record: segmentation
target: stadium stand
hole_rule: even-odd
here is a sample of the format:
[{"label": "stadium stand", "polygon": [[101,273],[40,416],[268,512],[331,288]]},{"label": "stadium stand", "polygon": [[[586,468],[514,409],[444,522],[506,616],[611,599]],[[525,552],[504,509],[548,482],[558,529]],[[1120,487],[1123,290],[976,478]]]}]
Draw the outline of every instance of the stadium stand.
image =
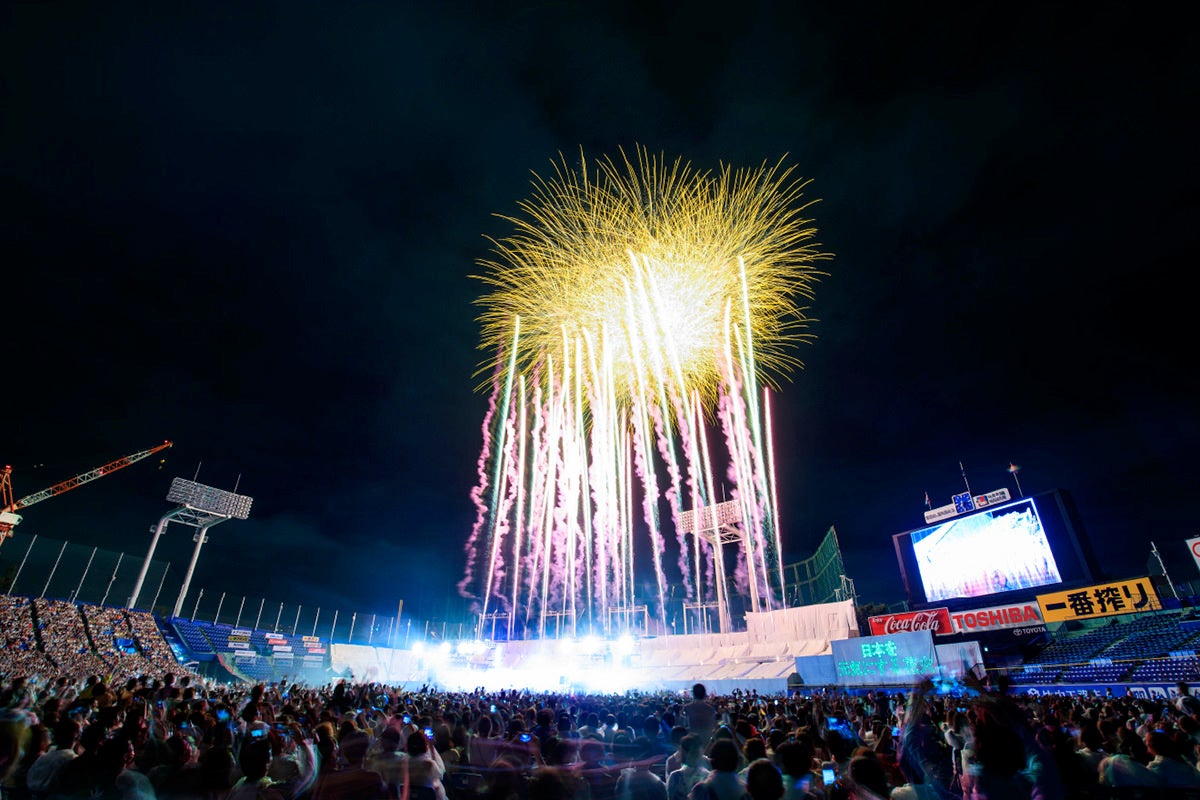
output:
[{"label": "stadium stand", "polygon": [[208,661],[215,658],[216,650],[212,642],[205,634],[197,624],[185,618],[173,618],[170,622],[171,627],[188,651],[199,661]]},{"label": "stadium stand", "polygon": [[1200,678],[1196,673],[1195,647],[1200,638],[1200,632],[1181,627],[1181,610],[1173,609],[1123,617],[1114,617],[1101,626],[1074,631],[1060,629],[1052,642],[1035,655],[1027,657],[1024,664],[1010,676],[1017,685],[1052,685],[1056,683],[1114,683],[1128,681],[1194,681]]}]

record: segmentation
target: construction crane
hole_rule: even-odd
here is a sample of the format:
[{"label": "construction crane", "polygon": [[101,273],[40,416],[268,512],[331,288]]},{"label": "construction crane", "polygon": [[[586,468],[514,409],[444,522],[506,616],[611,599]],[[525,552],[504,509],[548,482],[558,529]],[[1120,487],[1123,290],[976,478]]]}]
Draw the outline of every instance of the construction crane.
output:
[{"label": "construction crane", "polygon": [[0,502],[3,506],[0,510],[0,544],[12,536],[12,530],[21,522],[22,517],[15,512],[54,496],[58,495],[105,476],[173,446],[172,441],[164,441],[162,444],[115,460],[111,462],[14,501],[11,480],[12,467],[6,465],[0,473]]}]

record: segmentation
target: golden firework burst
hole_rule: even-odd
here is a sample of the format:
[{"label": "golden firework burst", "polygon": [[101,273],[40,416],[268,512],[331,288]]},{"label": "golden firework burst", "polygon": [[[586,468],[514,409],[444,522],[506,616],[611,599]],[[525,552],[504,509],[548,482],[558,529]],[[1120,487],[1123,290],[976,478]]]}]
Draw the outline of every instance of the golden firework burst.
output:
[{"label": "golden firework burst", "polygon": [[814,240],[816,231],[806,214],[815,201],[802,196],[808,184],[781,162],[739,170],[726,165],[704,173],[681,159],[670,161],[637,147],[632,158],[621,150],[618,158],[580,159],[576,169],[560,158],[550,178],[534,177],[532,196],[519,203],[520,215],[500,215],[516,228],[509,237],[493,241],[493,256],[480,262],[489,292],[481,298],[482,349],[504,353],[511,346],[519,317],[516,362],[521,371],[576,359],[610,375],[621,396],[658,391],[662,386],[687,396],[715,397],[729,331],[753,345],[753,359],[761,381],[771,386],[800,364],[791,346],[809,337],[806,310],[800,301],[812,299],[812,286],[823,274],[815,265],[829,257]]}]

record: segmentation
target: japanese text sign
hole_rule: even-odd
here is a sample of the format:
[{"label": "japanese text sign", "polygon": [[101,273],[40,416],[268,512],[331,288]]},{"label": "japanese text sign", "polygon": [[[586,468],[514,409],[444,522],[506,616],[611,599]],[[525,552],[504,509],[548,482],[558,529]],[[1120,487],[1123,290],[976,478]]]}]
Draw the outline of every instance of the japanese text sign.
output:
[{"label": "japanese text sign", "polygon": [[937,661],[931,632],[927,630],[903,632],[885,636],[860,637],[831,641],[831,648],[839,684],[846,686],[892,685],[911,685],[918,679],[936,671]]},{"label": "japanese text sign", "polygon": [[1162,609],[1157,594],[1149,578],[1145,577],[1041,595],[1036,596],[1042,612],[1043,620],[1048,623],[1121,615]]}]

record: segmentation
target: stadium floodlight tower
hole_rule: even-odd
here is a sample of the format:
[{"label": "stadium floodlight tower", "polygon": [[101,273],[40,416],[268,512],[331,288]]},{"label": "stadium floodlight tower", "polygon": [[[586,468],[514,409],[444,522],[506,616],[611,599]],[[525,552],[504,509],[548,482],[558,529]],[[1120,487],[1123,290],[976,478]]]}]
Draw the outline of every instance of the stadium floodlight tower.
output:
[{"label": "stadium floodlight tower", "polygon": [[[752,612],[758,612],[761,608],[756,576],[756,564],[753,538],[750,533],[737,527],[743,520],[742,505],[737,501],[724,501],[716,504],[683,511],[680,515],[680,528],[685,533],[692,533],[710,544],[713,549],[716,598],[720,632],[727,633],[732,628],[727,593],[727,580],[723,549],[726,544],[741,543],[745,551],[748,570],[750,574],[749,587]],[[698,608],[704,605],[698,592]]]},{"label": "stadium floodlight tower", "polygon": [[207,532],[211,527],[230,519],[247,520],[253,500],[251,497],[211,487],[192,481],[177,477],[172,482],[166,497],[167,501],[178,503],[177,507],[163,515],[156,525],[151,543],[128,603],[128,608],[135,608],[158,541],[170,522],[179,523],[198,529],[193,538],[195,546],[172,616],[179,617],[202,546],[207,539]]}]

